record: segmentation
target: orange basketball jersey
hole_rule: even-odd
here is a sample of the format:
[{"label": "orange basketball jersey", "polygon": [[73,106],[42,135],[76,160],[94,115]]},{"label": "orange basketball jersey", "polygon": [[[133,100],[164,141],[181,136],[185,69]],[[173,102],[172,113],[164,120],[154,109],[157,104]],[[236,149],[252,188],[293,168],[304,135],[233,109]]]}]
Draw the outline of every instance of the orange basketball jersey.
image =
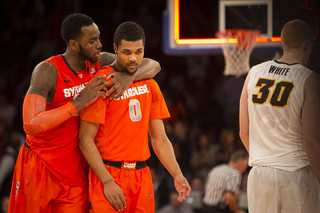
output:
[{"label": "orange basketball jersey", "polygon": [[[145,161],[150,157],[150,153],[148,143],[148,131],[149,121],[153,119],[164,119],[170,117],[165,101],[158,85],[153,79],[134,82],[130,86],[118,100],[112,100],[100,98],[88,107],[81,110],[81,119],[84,120],[95,123],[101,123],[95,139],[96,145],[102,157],[102,159],[112,161]],[[108,74],[116,69],[110,66],[106,66],[96,74]]]},{"label": "orange basketball jersey", "polygon": [[[79,115],[74,115],[74,116],[54,128],[47,131],[34,137],[27,135],[27,144],[39,157],[48,170],[62,182],[70,186],[83,186],[87,185],[86,176],[87,164],[78,146],[79,119]],[[50,110],[61,106],[75,99],[85,87],[90,79],[94,76],[92,75],[101,68],[98,62],[93,66],[88,60],[83,70],[79,73],[78,73],[71,69],[62,55],[54,56],[46,60],[52,63],[57,68],[57,80],[56,89],[52,103],[46,103],[46,110]]]}]

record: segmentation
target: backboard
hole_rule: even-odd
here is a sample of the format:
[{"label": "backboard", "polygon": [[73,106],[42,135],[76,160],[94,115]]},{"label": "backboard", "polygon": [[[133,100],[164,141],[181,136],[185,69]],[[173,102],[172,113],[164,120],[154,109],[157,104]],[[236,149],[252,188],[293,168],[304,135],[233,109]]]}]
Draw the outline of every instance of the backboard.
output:
[{"label": "backboard", "polygon": [[255,49],[258,48],[270,50],[275,49],[280,49],[280,34],[282,26],[287,22],[296,18],[302,19],[312,26],[316,26],[316,10],[314,10],[314,0],[247,0],[221,0],[217,1],[211,0],[192,1],[180,0],[167,0],[167,9],[163,14],[163,49],[166,54],[178,55],[199,54],[221,54],[221,43],[226,41],[216,37],[215,33],[220,30],[229,29],[252,29],[261,31],[261,36],[255,39]]}]

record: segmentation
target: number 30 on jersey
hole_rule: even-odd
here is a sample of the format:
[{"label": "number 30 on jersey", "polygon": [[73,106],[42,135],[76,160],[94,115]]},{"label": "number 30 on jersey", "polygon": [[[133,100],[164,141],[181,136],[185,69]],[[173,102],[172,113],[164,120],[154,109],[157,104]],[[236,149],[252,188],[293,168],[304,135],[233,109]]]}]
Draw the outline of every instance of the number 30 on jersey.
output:
[{"label": "number 30 on jersey", "polygon": [[285,107],[288,103],[289,98],[292,91],[294,87],[294,83],[286,81],[281,81],[277,82],[273,79],[261,78],[259,78],[256,85],[254,86],[260,88],[258,92],[258,93],[252,95],[252,102],[255,104],[262,105],[266,103],[269,98],[270,94],[270,89],[271,89],[275,86],[273,93],[271,95],[270,101],[269,101],[271,106],[276,107]]}]

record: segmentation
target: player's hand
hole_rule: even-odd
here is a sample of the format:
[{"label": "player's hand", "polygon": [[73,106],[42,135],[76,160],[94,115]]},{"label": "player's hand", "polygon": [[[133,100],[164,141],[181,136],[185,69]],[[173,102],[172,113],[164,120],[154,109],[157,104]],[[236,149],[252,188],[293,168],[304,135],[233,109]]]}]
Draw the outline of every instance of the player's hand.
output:
[{"label": "player's hand", "polygon": [[119,98],[122,96],[126,89],[128,89],[134,79],[134,76],[131,76],[123,72],[110,72],[112,73],[108,73],[108,77],[106,78],[113,78],[109,83],[108,81],[107,86],[110,87],[110,85],[114,85],[113,86],[106,94],[107,96],[111,95],[110,98],[110,100]]},{"label": "player's hand", "polygon": [[112,180],[105,184],[104,185],[104,192],[105,196],[112,206],[118,211],[123,211],[126,207],[126,203],[123,191],[119,186],[120,185],[116,184],[114,180]]},{"label": "player's hand", "polygon": [[179,197],[176,199],[180,202],[181,202],[187,198],[190,194],[191,190],[191,188],[188,182],[184,176],[182,175],[178,175],[178,176],[174,178],[174,184],[176,189],[179,194]]},{"label": "player's hand", "polygon": [[82,105],[82,107],[85,107],[89,105],[95,101],[99,96],[103,96],[104,100],[106,97],[106,92],[108,91],[107,87],[107,83],[103,78],[107,77],[105,76],[107,75],[98,75],[94,77],[90,83],[81,93],[80,97],[78,98]]}]

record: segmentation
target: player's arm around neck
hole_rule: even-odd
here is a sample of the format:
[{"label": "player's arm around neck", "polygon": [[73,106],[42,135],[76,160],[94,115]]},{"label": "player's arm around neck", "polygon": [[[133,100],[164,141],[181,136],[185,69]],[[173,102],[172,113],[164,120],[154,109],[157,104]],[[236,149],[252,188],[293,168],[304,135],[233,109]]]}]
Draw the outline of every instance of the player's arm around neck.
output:
[{"label": "player's arm around neck", "polygon": [[183,175],[179,166],[176,160],[172,145],[167,136],[165,132],[163,121],[160,119],[154,119],[149,122],[149,132],[152,143],[153,149],[160,161],[165,167],[174,179],[176,189],[179,194],[178,200],[181,202],[189,196],[191,189],[187,181]]},{"label": "player's arm around neck", "polygon": [[249,79],[249,77],[250,73],[249,73],[245,81],[242,91],[240,99],[239,118],[239,124],[240,128],[239,135],[243,144],[248,152],[249,152],[249,123],[248,104],[248,97],[247,86]]},{"label": "player's arm around neck", "polygon": [[[136,73],[135,73],[131,79],[132,79],[129,85],[133,82],[132,81],[137,81],[146,79],[150,79],[154,78],[156,74],[160,72],[161,68],[160,64],[156,61],[152,59],[148,58],[143,58]],[[102,52],[100,57],[99,58],[99,62],[101,66],[101,67],[112,64],[116,59],[116,54],[111,53],[107,52]]]},{"label": "player's arm around neck", "polygon": [[107,52],[101,52],[101,54],[98,60],[101,66],[101,67],[112,64],[116,59],[116,54],[111,53]]},{"label": "player's arm around neck", "polygon": [[126,204],[124,194],[121,188],[115,183],[113,178],[109,172],[106,168],[104,164],[98,149],[95,144],[94,139],[96,135],[99,128],[100,123],[94,123],[83,120],[80,120],[79,141],[79,146],[82,152],[88,163],[92,169],[104,185],[104,192],[105,196],[112,205],[119,211],[126,207]]},{"label": "player's arm around neck", "polygon": [[161,68],[160,64],[156,61],[148,58],[143,58],[136,73],[134,75],[134,81],[137,81],[146,79],[150,79],[154,78],[156,74],[160,72]]},{"label": "player's arm around neck", "polygon": [[304,94],[304,103],[302,109],[302,121],[303,135],[304,143],[309,161],[312,169],[317,178],[319,183],[320,183],[320,134],[320,95],[319,97],[320,91],[320,76],[314,73],[312,73],[307,79],[305,83]]},{"label": "player's arm around neck", "polygon": [[108,86],[113,85],[114,85],[107,93],[106,95],[109,96],[110,94],[110,100],[121,97],[125,90],[129,88],[133,81],[138,81],[146,79],[151,79],[159,72],[160,72],[161,68],[160,64],[156,61],[148,58],[143,58],[137,70],[133,75],[129,75],[125,72],[112,72],[108,74],[108,78],[113,77],[111,81],[109,83],[108,81]]}]

